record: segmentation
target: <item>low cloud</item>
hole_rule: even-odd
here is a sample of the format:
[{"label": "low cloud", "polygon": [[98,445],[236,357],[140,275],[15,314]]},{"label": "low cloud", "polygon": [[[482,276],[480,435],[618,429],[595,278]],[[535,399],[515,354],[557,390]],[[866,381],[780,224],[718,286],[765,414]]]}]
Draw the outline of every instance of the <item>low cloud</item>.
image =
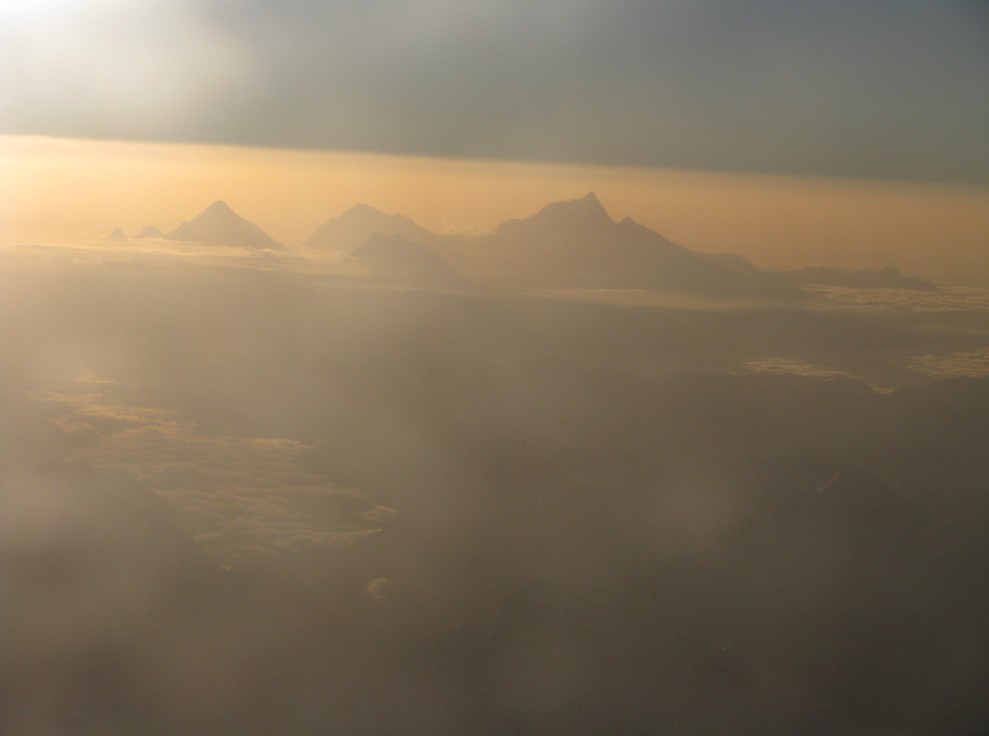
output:
[{"label": "low cloud", "polygon": [[51,392],[37,396],[52,423],[68,439],[69,459],[100,470],[129,475],[150,490],[177,505],[188,529],[202,545],[222,558],[233,560],[246,555],[267,555],[319,545],[346,545],[375,532],[395,513],[390,508],[375,504],[359,491],[338,485],[303,466],[299,458],[313,447],[293,439],[274,437],[249,437],[207,433],[169,409],[144,405],[123,386],[88,374],[77,383],[78,391]]},{"label": "low cloud", "polygon": [[820,365],[796,359],[781,357],[769,357],[762,359],[750,361],[745,366],[756,373],[772,373],[793,374],[822,379],[829,379],[841,377],[851,377],[846,372],[833,369]]},{"label": "low cloud", "polygon": [[989,377],[989,347],[967,351],[958,351],[943,355],[931,354],[919,356],[911,363],[910,368],[916,372],[941,378],[956,377]]}]

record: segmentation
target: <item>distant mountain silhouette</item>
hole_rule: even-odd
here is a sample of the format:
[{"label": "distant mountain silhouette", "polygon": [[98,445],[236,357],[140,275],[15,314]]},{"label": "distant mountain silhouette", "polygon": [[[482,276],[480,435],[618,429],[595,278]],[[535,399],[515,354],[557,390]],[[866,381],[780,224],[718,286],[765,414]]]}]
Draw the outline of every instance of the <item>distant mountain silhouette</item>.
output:
[{"label": "distant mountain silhouette", "polygon": [[822,267],[811,267],[782,272],[787,280],[795,284],[813,284],[855,288],[880,288],[903,289],[921,291],[939,291],[935,283],[918,278],[906,276],[896,269],[891,267],[875,270],[842,271],[838,269]]},{"label": "distant mountain silhouette", "polygon": [[357,248],[351,253],[350,258],[368,269],[372,275],[437,285],[459,281],[461,277],[443,258],[422,245],[411,241],[398,234],[386,236],[377,233],[370,236],[365,243]]},{"label": "distant mountain silhouette", "polygon": [[511,219],[499,225],[495,232],[502,237],[528,239],[537,239],[548,236],[553,237],[562,234],[570,234],[582,239],[598,235],[609,233],[614,223],[594,193],[590,192],[580,199],[551,203],[547,205],[534,215],[523,219]]},{"label": "distant mountain silhouette", "polygon": [[155,226],[151,225],[147,225],[140,230],[140,231],[135,238],[142,239],[150,238],[161,239],[165,237],[161,230]]},{"label": "distant mountain silhouette", "polygon": [[593,192],[579,199],[549,204],[529,218],[508,220],[497,227],[491,244],[506,257],[508,263],[528,277],[554,285],[617,288],[668,289],[723,295],[744,296],[786,293],[790,287],[776,276],[762,272],[742,257],[702,254],[686,249],[628,218],[616,223],[607,213]]},{"label": "distant mountain silhouette", "polygon": [[[550,203],[531,216],[506,220],[490,234],[477,236],[442,235],[428,231],[403,214],[386,214],[366,204],[358,204],[319,226],[303,244],[306,249],[355,254],[358,260],[395,273],[402,268],[422,274],[431,260],[438,257],[449,270],[529,286],[663,290],[724,297],[796,296],[805,292],[799,287],[813,284],[865,288],[938,289],[933,283],[905,276],[895,269],[849,272],[828,268],[808,268],[785,272],[762,271],[739,255],[702,253],[685,248],[627,217],[617,223],[592,191],[579,199]],[[280,244],[219,201],[163,237],[156,228],[145,227],[138,236],[259,248],[282,248]],[[388,247],[379,242],[368,251],[356,254],[375,235],[383,236]],[[424,252],[411,249],[411,245],[421,246]],[[430,266],[433,277],[441,270]],[[390,236],[398,236],[400,241],[387,241]]]},{"label": "distant mountain silhouette", "polygon": [[166,239],[265,249],[282,249],[282,245],[261,230],[258,226],[239,216],[224,201],[216,201],[191,220],[184,222],[179,227],[164,235]]},{"label": "distant mountain silhouette", "polygon": [[125,240],[128,238],[119,227],[115,227],[112,232],[102,238],[104,240]]},{"label": "distant mountain silhouette", "polygon": [[439,237],[419,226],[409,218],[400,214],[388,215],[365,204],[357,204],[339,216],[328,221],[316,229],[303,245],[307,248],[329,249],[344,252],[351,252],[366,242],[370,236],[376,234],[384,236],[399,235],[411,243],[427,244]]}]

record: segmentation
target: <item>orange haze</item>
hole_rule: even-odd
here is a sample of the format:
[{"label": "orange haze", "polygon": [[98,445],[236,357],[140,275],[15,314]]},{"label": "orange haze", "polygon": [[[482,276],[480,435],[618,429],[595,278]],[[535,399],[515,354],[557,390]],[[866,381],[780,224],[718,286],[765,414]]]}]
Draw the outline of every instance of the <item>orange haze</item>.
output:
[{"label": "orange haze", "polygon": [[989,191],[986,187],[774,176],[659,169],[422,158],[376,154],[0,136],[0,244],[25,241],[96,238],[119,226],[130,235],[149,223],[168,231],[218,198],[226,200],[234,209],[292,247],[302,241],[319,224],[361,201],[389,213],[402,212],[431,230],[468,232],[489,229],[504,219],[529,215],[549,201],[576,198],[593,189],[616,220],[628,215],[690,249],[739,253],[768,268],[818,264],[855,267],[894,265],[922,275],[989,278]]}]

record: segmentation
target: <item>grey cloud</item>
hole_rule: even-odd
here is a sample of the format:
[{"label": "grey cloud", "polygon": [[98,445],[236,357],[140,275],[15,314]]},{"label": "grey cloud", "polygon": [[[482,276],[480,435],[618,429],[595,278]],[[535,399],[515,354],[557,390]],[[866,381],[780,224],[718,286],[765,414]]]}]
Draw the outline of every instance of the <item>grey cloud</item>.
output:
[{"label": "grey cloud", "polygon": [[[989,33],[989,14],[981,3],[967,2],[806,3],[799,6],[770,0],[741,3],[439,2],[214,2],[151,4],[141,10],[108,10],[84,24],[42,34],[40,43],[17,23],[3,34],[0,131],[385,151],[405,153],[972,181],[989,182],[989,154],[984,123],[989,117]],[[78,49],[71,59],[58,53],[63,48]]]},{"label": "grey cloud", "polygon": [[[16,472],[0,461],[0,601],[0,657],[19,666],[0,667],[0,732],[7,733],[272,733],[589,734],[604,731],[710,733],[795,733],[811,724],[830,735],[916,729],[949,734],[956,723],[986,724],[987,621],[985,468],[987,380],[932,382],[880,396],[855,381],[723,372],[752,363],[791,373],[830,369],[895,378],[912,355],[978,352],[987,344],[984,307],[953,315],[928,301],[918,310],[843,302],[716,309],[581,302],[578,293],[449,294],[392,289],[310,274],[229,268],[175,253],[84,270],[62,251],[27,270],[21,256],[1,264],[0,460],[32,454],[46,467]],[[203,548],[231,563],[222,571]]]}]

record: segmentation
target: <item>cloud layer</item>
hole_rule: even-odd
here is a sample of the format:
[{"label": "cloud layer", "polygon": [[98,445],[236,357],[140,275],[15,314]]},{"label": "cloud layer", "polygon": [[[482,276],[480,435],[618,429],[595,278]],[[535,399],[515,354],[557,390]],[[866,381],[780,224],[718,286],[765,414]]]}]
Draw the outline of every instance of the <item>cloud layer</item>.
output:
[{"label": "cloud layer", "polygon": [[88,374],[82,377],[77,391],[39,395],[51,422],[65,435],[72,450],[69,458],[94,468],[130,476],[177,506],[189,531],[211,551],[228,560],[249,557],[255,559],[286,551],[299,551],[315,545],[346,545],[377,530],[395,512],[370,502],[363,494],[337,485],[303,466],[299,458],[312,447],[296,440],[210,434],[181,419],[175,411],[136,404],[135,397],[119,384]]},{"label": "cloud layer", "polygon": [[989,116],[989,14],[982,2],[951,2],[803,3],[798,7],[775,0],[684,2],[446,2],[405,3],[296,0],[281,3],[159,0],[133,5],[106,0],[79,5],[49,1],[0,11],[0,131],[109,138],[193,141],[464,156],[989,182],[989,150],[983,128]]}]

